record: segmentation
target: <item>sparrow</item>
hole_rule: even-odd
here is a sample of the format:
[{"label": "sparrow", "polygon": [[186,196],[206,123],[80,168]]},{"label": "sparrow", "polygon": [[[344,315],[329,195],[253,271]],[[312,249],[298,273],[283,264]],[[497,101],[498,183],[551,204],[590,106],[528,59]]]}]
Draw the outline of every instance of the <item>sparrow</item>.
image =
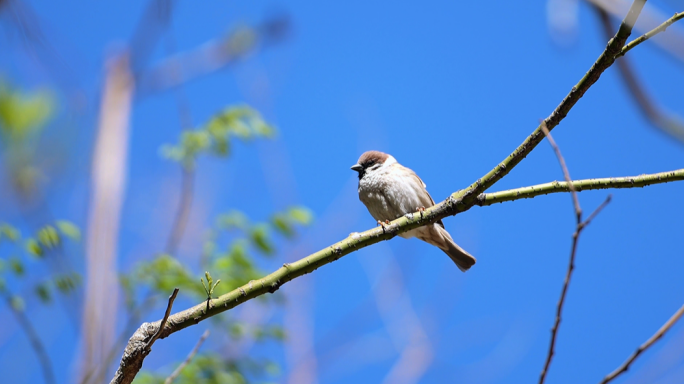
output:
[{"label": "sparrow", "polygon": [[[406,214],[423,210],[434,205],[434,201],[426,190],[426,186],[414,171],[399,164],[393,156],[379,151],[367,151],[360,156],[357,163],[350,168],[358,173],[359,181],[358,188],[359,198],[367,208],[372,217],[380,224],[396,219]],[[437,247],[447,254],[460,270],[464,272],[475,264],[476,259],[456,244],[449,233],[445,230],[443,222],[439,221],[399,234],[402,238],[410,238],[415,237]]]}]

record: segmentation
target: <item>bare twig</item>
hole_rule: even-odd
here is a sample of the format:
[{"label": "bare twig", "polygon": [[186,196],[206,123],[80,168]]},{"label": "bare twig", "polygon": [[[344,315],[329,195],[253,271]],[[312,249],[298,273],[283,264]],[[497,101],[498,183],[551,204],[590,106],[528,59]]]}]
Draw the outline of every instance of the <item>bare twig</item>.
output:
[{"label": "bare twig", "polygon": [[560,193],[571,192],[572,188],[578,192],[586,190],[618,189],[627,188],[635,188],[658,184],[684,180],[684,169],[670,171],[652,174],[647,174],[635,176],[603,178],[576,180],[569,182],[561,182],[555,181],[547,183],[497,192],[487,193],[483,193],[478,196],[476,204],[480,206],[489,206],[498,203],[523,199],[532,198],[553,193]]},{"label": "bare twig", "polygon": [[287,17],[280,15],[275,18],[266,20],[260,25],[253,27],[239,30],[226,37],[213,40],[205,43],[193,50],[171,56],[136,76],[139,83],[139,95],[144,96],[152,93],[161,92],[222,69],[251,52],[260,43],[265,46],[285,35],[289,28],[289,23]]},{"label": "bare twig", "polygon": [[130,40],[131,66],[134,72],[140,70],[147,62],[159,40],[163,35],[164,32],[169,26],[174,9],[175,0],[150,0],[148,3],[143,15],[139,19],[133,35]]},{"label": "bare twig", "polygon": [[[166,253],[174,255],[183,236],[189,217],[194,195],[195,171],[193,166],[192,168],[183,166],[181,177],[181,193],[175,217],[172,225],[172,229],[166,244]],[[189,103],[181,83],[175,90],[175,97],[182,131],[191,130],[193,126]],[[175,40],[172,29],[167,35],[167,50],[170,54],[176,51],[176,47]]]},{"label": "bare twig", "polygon": [[171,312],[173,304],[179,291],[179,288],[175,288],[171,295],[169,297],[167,306],[165,314],[161,322],[157,331],[147,343],[145,349],[149,352],[154,342],[159,338],[161,334],[164,329]]},{"label": "bare twig", "polygon": [[[623,56],[637,45],[643,42],[664,31],[671,25],[675,22],[683,18],[684,18],[684,12],[680,12],[673,15],[673,16],[655,28],[651,30],[637,38],[633,40],[624,46],[621,51],[616,57],[617,58]],[[601,9],[602,13],[604,13],[607,17],[607,12]]]},{"label": "bare twig", "polygon": [[[684,62],[684,30],[675,25],[674,27],[670,29],[668,34],[658,34],[652,40],[655,46],[661,49],[675,59],[680,63]],[[662,21],[668,18],[671,14],[665,12],[656,5],[650,3],[643,11],[639,19],[639,25],[635,26],[635,30],[639,33],[643,33],[656,28],[661,25]],[[625,13],[631,4],[631,0],[586,0],[587,2],[604,10],[612,16],[616,18],[621,18]]]},{"label": "bare twig", "polygon": [[194,357],[198,351],[200,347],[209,335],[210,331],[207,329],[202,335],[190,353],[186,358],[173,372],[170,376],[168,376],[164,382],[164,384],[171,384],[178,376],[181,372],[190,362]]},{"label": "bare twig", "polygon": [[563,307],[574,268],[577,246],[579,238],[581,232],[590,222],[611,200],[610,194],[606,199],[589,217],[586,221],[582,222],[582,211],[578,197],[577,192],[572,183],[570,175],[564,159],[559,148],[553,139],[544,122],[542,122],[541,127],[557,157],[567,184],[568,183],[573,200],[573,204],[576,220],[576,229],[572,237],[572,245],[570,255],[569,263],[560,297],[557,305],[555,321],[551,331],[551,338],[549,348],[544,366],[540,376],[539,384],[543,384],[553,357],[555,350],[555,345],[560,324]]},{"label": "bare twig", "polygon": [[[680,117],[669,112],[664,111],[649,95],[647,91],[637,76],[628,58],[622,56],[634,47],[639,44],[658,33],[663,31],[672,23],[684,17],[684,11],[677,14],[656,28],[650,31],[626,45],[616,57],[621,57],[617,62],[617,65],[623,80],[634,100],[644,115],[656,128],[682,143],[684,143],[684,121]],[[612,23],[608,12],[596,5],[594,6],[603,27],[604,35],[609,37],[613,29]]]},{"label": "bare twig", "polygon": [[605,384],[611,381],[621,374],[627,371],[632,363],[636,360],[638,356],[651,346],[657,341],[681,318],[684,313],[684,304],[673,315],[655,334],[644,343],[638,347],[634,353],[619,367],[604,378],[599,384]]},{"label": "bare twig", "polygon": [[24,310],[15,307],[14,303],[12,301],[12,295],[5,291],[3,293],[8,305],[15,317],[17,321],[26,334],[34,351],[38,357],[45,381],[48,384],[52,384],[56,383],[51,361],[49,356],[35,328],[34,328]]},{"label": "bare twig", "polygon": [[582,211],[580,206],[578,197],[577,192],[574,186],[573,186],[571,177],[565,161],[558,146],[548,130],[544,121],[542,121],[541,126],[542,130],[547,138],[555,153],[561,167],[565,180],[568,184],[573,201],[577,224],[581,222]]}]

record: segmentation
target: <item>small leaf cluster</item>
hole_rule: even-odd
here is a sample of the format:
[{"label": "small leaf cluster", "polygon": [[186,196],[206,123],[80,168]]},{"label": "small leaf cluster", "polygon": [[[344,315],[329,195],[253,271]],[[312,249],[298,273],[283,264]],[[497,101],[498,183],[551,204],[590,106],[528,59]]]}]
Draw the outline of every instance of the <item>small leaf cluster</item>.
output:
[{"label": "small leaf cluster", "polygon": [[[23,238],[20,231],[9,223],[0,223],[0,246],[4,243],[11,245],[9,254],[0,254],[0,293],[8,294],[19,289],[10,289],[15,285],[27,274],[27,264],[34,260],[50,257],[50,252],[55,250],[61,246],[65,238],[76,241],[80,240],[80,230],[76,225],[68,221],[57,221],[52,225],[45,225],[37,231],[34,237]],[[41,278],[39,282],[34,284],[33,290],[38,298],[45,303],[51,302],[54,290],[66,295],[72,292],[81,284],[81,277],[76,271],[56,274]],[[11,303],[15,309],[23,308],[23,298],[12,294]],[[11,280],[12,286],[7,282]]]},{"label": "small leaf cluster", "polygon": [[161,149],[162,156],[168,159],[179,162],[187,169],[193,169],[197,158],[201,154],[208,154],[221,157],[227,156],[230,152],[232,138],[247,140],[258,138],[272,138],[275,131],[273,127],[266,123],[257,111],[247,106],[234,106],[226,108],[214,116],[204,125],[194,130],[186,130],[181,135],[180,142],[175,145],[164,145]]},{"label": "small leaf cluster", "polygon": [[[313,216],[309,210],[303,207],[291,207],[274,214],[265,222],[253,222],[242,212],[236,210],[219,215],[207,237],[200,260],[200,268],[206,271],[198,285],[196,274],[171,255],[162,254],[149,261],[138,264],[132,273],[121,277],[129,308],[135,307],[135,294],[140,285],[147,285],[162,297],[178,286],[181,293],[200,300],[206,300],[210,306],[210,299],[263,276],[257,265],[257,255],[270,258],[276,251],[274,235],[279,234],[288,240],[296,236],[298,228],[311,223]],[[270,361],[256,360],[245,356],[231,360],[218,353],[208,352],[196,356],[173,383],[247,383],[267,373],[272,376],[278,373],[278,366]],[[276,325],[259,325],[244,323],[226,315],[212,317],[214,324],[234,340],[248,337],[260,343],[267,340],[282,341],[287,338],[283,327]],[[136,384],[162,383],[167,375],[142,371],[135,379]],[[215,281],[212,275],[222,277]]]},{"label": "small leaf cluster", "polygon": [[[245,384],[260,378],[262,383],[265,376],[274,377],[279,374],[279,368],[274,362],[266,360],[258,360],[245,356],[236,359],[226,358],[219,354],[211,353],[200,353],[193,358],[184,368],[174,382],[174,384],[192,384],[196,383],[211,384]],[[147,372],[142,372],[134,379],[134,384],[162,384],[168,375],[154,374]]]},{"label": "small leaf cluster", "polygon": [[36,137],[40,132],[52,114],[54,107],[53,97],[48,91],[39,91],[31,93],[23,93],[14,89],[0,79],[0,137],[5,145],[18,145],[26,142]]},{"label": "small leaf cluster", "polygon": [[4,150],[5,163],[10,172],[14,186],[23,194],[27,195],[35,189],[36,182],[41,178],[42,173],[36,165],[34,157],[37,152],[36,146],[43,131],[54,110],[54,102],[52,94],[46,91],[36,91],[29,93],[23,93],[13,88],[6,82],[0,79],[0,145]]},{"label": "small leaf cluster", "polygon": [[309,224],[313,216],[308,209],[301,207],[292,207],[280,212],[275,213],[268,222],[252,223],[244,213],[236,210],[218,216],[214,227],[209,232],[204,244],[200,265],[201,270],[208,271],[205,276],[208,283],[211,275],[221,276],[220,291],[214,292],[219,282],[207,286],[203,278],[198,285],[195,273],[177,259],[167,254],[160,254],[151,260],[139,263],[131,273],[122,276],[122,284],[127,295],[127,302],[132,305],[137,286],[146,285],[161,295],[166,295],[176,287],[180,288],[182,294],[190,294],[199,300],[205,300],[209,296],[219,295],[234,289],[252,280],[258,279],[264,275],[258,267],[254,255],[271,256],[276,252],[272,234],[279,233],[289,239],[296,235],[296,227]]}]

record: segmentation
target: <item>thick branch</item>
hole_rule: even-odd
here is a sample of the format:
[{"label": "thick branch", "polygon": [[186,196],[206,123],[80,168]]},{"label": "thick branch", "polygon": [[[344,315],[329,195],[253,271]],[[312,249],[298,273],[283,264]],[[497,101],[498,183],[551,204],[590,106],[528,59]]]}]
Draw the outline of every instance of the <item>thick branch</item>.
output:
[{"label": "thick branch", "polygon": [[[571,185],[579,192],[586,190],[633,188],[684,180],[684,169],[678,170],[645,175],[611,178],[602,178],[578,180],[572,181]],[[531,198],[552,193],[571,192],[570,183],[554,181],[548,183],[491,193],[484,193],[479,195],[476,204],[480,206],[487,206],[508,201]]]}]

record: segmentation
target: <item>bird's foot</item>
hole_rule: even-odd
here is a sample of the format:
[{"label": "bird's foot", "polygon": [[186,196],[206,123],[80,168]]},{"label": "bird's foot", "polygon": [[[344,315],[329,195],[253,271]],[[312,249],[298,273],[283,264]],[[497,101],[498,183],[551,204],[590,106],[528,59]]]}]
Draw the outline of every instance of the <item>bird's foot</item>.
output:
[{"label": "bird's foot", "polygon": [[423,218],[423,212],[424,212],[426,208],[423,206],[419,207],[417,207],[416,209],[420,214],[422,220]]},{"label": "bird's foot", "polygon": [[382,227],[383,233],[385,233],[386,225],[389,225],[390,223],[390,221],[388,220],[383,221],[379,220],[377,221],[378,225]]}]

